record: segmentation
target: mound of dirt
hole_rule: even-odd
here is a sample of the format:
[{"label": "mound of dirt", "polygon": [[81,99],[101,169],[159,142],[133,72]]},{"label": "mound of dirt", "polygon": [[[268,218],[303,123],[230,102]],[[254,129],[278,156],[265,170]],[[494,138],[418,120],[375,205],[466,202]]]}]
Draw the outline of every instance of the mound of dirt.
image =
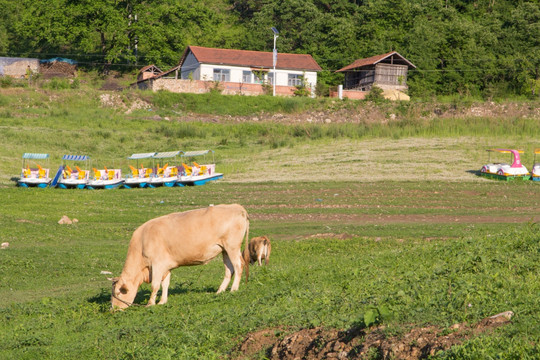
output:
[{"label": "mound of dirt", "polygon": [[345,331],[331,330],[322,328],[304,329],[282,337],[280,329],[266,329],[248,335],[242,342],[237,350],[235,359],[247,359],[264,350],[268,359],[284,360],[304,359],[308,360],[323,359],[362,359],[366,358],[391,359],[425,359],[443,350],[447,350],[467,339],[508,323],[513,315],[511,310],[485,319],[473,326],[463,323],[454,325],[447,329],[441,329],[435,326],[431,326],[411,329],[408,333],[398,337],[387,337],[384,331],[385,327],[381,326],[365,329],[355,327]]}]

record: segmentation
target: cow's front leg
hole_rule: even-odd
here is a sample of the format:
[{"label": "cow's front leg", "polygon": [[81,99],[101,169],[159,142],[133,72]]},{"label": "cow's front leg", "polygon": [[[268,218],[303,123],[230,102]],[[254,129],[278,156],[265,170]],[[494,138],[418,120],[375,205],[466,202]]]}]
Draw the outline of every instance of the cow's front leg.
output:
[{"label": "cow's front leg", "polygon": [[162,305],[166,303],[167,303],[168,297],[168,290],[170,282],[171,272],[169,271],[163,280],[161,284],[162,292],[160,300],[158,304]]},{"label": "cow's front leg", "polygon": [[149,300],[147,306],[152,306],[156,304],[156,303],[157,291],[158,293],[163,277],[164,272],[165,274],[165,270],[154,267],[152,267],[151,272],[151,295]]},{"label": "cow's front leg", "polygon": [[258,252],[258,256],[257,258],[259,267],[260,266],[262,266],[262,262],[263,252],[265,250],[261,249]]}]

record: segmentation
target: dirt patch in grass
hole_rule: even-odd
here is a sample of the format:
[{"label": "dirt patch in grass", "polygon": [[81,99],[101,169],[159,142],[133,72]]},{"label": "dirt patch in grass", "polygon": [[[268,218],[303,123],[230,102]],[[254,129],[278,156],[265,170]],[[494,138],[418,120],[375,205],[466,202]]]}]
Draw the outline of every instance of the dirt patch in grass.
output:
[{"label": "dirt patch in grass", "polygon": [[485,319],[472,326],[465,323],[455,324],[445,330],[435,326],[413,328],[408,332],[400,336],[387,336],[384,325],[366,329],[355,327],[345,331],[320,328],[304,329],[281,337],[282,331],[274,329],[261,330],[248,335],[241,343],[237,349],[235,359],[248,359],[259,353],[264,352],[269,359],[304,359],[308,360],[323,359],[366,359],[370,358],[385,359],[425,359],[473,337],[491,331],[495,328],[509,323],[513,313],[505,312]]}]

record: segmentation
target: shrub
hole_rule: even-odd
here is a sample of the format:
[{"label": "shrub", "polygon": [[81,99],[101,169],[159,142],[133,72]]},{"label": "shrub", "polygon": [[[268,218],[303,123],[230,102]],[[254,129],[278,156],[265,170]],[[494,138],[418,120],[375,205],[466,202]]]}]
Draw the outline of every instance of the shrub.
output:
[{"label": "shrub", "polygon": [[8,88],[12,86],[13,84],[13,79],[10,77],[3,76],[1,77],[0,78],[0,87],[4,88]]},{"label": "shrub", "polygon": [[378,104],[386,100],[383,95],[383,90],[380,88],[376,86],[372,86],[370,92],[366,95],[365,99],[366,101],[370,101]]}]

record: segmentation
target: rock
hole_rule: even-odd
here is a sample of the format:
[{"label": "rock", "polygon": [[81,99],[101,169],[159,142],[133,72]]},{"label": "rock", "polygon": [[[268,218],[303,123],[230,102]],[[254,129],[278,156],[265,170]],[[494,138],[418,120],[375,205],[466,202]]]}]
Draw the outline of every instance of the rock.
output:
[{"label": "rock", "polygon": [[9,242],[5,242],[1,244],[0,247],[2,249],[7,249],[5,248],[9,247]]},{"label": "rock", "polygon": [[507,311],[491,316],[490,319],[495,319],[500,317],[504,317],[507,320],[511,320],[511,319],[514,315],[515,314],[511,311]]},{"label": "rock", "polygon": [[72,224],[72,222],[65,214],[58,222],[58,224]]}]

